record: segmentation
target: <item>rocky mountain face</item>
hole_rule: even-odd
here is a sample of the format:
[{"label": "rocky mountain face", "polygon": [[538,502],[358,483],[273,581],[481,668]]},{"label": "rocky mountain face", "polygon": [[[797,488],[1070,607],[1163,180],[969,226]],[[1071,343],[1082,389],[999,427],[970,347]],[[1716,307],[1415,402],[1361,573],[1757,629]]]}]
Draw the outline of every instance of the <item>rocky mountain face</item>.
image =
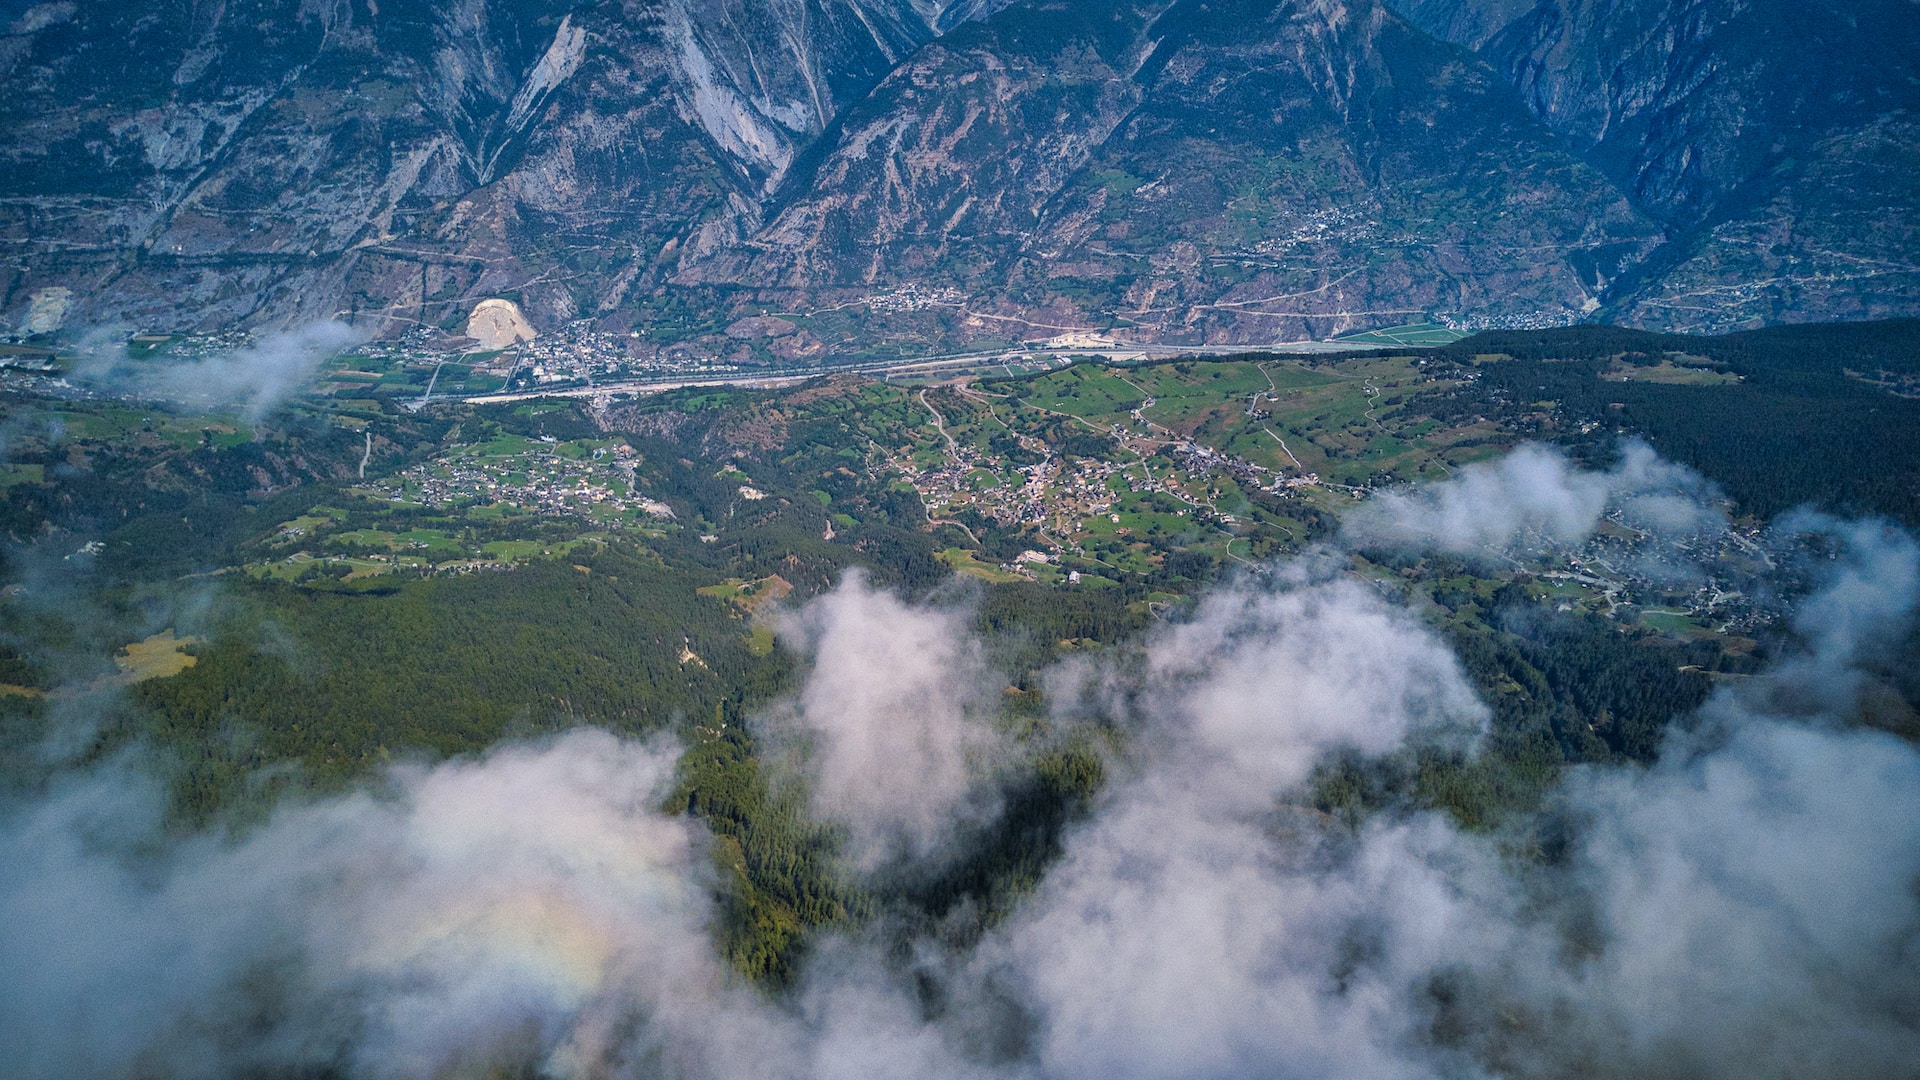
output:
[{"label": "rocky mountain face", "polygon": [[678,251],[737,241],[757,225],[758,202],[779,186],[794,158],[850,103],[931,35],[945,9],[910,0],[670,0],[582,6],[537,0],[315,0],[291,4],[225,0],[161,5],[41,3],[12,18],[0,54],[6,106],[0,114],[0,235],[25,264],[6,270],[6,305],[57,281],[75,289],[77,318],[166,327],[325,316],[435,318],[477,296],[526,292],[546,320],[603,314],[657,282]]},{"label": "rocky mountain face", "polygon": [[920,51],[844,117],[833,146],[791,202],[749,246],[727,251],[684,272],[686,278],[813,290],[868,287],[908,278],[982,296],[968,316],[1038,338],[1108,319],[1122,334],[1178,341],[1275,341],[1420,319],[1431,310],[1577,313],[1594,308],[1599,287],[1656,246],[1659,232],[1593,169],[1551,146],[1549,136],[1487,69],[1372,5],[1207,2],[1032,5],[956,31]]},{"label": "rocky mountain face", "polygon": [[[774,325],[796,357],[901,340],[1020,340],[1085,329],[1166,341],[1280,341],[1444,315],[1472,323],[1553,323],[1600,315],[1647,326],[1698,329],[1918,311],[1920,19],[1911,0],[1654,3],[1650,0],[523,0],[186,0],[150,5],[62,2],[0,6],[0,322],[45,327],[56,288],[66,325],[172,330],[344,318],[384,335],[421,322],[456,329],[481,298],[510,297],[542,328],[577,319],[716,349]],[[776,314],[821,316],[798,336]]]},{"label": "rocky mountain face", "polygon": [[1899,0],[1389,0],[1411,23],[1444,40],[1471,48],[1515,88],[1529,109],[1669,230],[1671,242],[1610,295],[1605,314],[1640,325],[1711,331],[1810,318],[1868,318],[1913,312],[1920,296],[1920,5]]}]

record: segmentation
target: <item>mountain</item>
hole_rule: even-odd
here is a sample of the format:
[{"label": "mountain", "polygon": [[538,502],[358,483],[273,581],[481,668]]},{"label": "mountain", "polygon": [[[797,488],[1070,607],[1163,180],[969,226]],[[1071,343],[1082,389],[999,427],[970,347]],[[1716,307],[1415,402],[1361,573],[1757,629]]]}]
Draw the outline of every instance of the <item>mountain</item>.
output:
[{"label": "mountain", "polygon": [[79,295],[77,318],[171,328],[373,312],[399,318],[442,311],[431,304],[510,291],[529,295],[547,322],[603,313],[657,277],[661,258],[738,237],[761,195],[779,184],[798,149],[930,34],[943,9],[897,0],[573,5],[466,0],[386,3],[176,4],[153,11],[113,5],[38,4],[12,20],[3,48],[6,201],[0,228],[28,266],[7,272],[8,307],[27,291],[58,283]]},{"label": "mountain", "polygon": [[699,276],[797,288],[863,287],[910,278],[984,295],[975,318],[1021,318],[1020,333],[1046,337],[1069,327],[1113,325],[1126,334],[1163,340],[1274,341],[1417,320],[1429,311],[1577,313],[1592,307],[1598,284],[1658,244],[1659,230],[1588,166],[1552,146],[1550,135],[1482,65],[1427,38],[1377,6],[1211,2],[1029,5],[956,31],[923,49],[842,119],[835,144],[798,195],[751,247],[721,253]]},{"label": "mountain", "polygon": [[383,335],[419,322],[453,329],[480,298],[509,296],[544,330],[575,319],[719,352],[744,315],[818,314],[796,356],[896,342],[1019,340],[1084,329],[1171,342],[1267,342],[1443,317],[1468,325],[1549,325],[1597,317],[1656,329],[1711,329],[1920,311],[1916,240],[1920,24],[1907,0],[1812,5],[1482,0],[771,0],[502,3],[498,0],[311,0],[303,5],[176,3],[150,9],[56,2],[0,9],[0,234],[13,256],[0,269],[0,322],[186,330],[344,318]]},{"label": "mountain", "polygon": [[1920,12],[1907,0],[1785,2],[1781,0],[1525,0],[1391,0],[1398,13],[1443,40],[1472,48],[1512,85],[1530,109],[1671,232],[1671,242],[1612,293],[1603,314],[1637,325],[1709,331],[1812,318],[1872,318],[1912,312],[1920,298],[1920,123]]}]

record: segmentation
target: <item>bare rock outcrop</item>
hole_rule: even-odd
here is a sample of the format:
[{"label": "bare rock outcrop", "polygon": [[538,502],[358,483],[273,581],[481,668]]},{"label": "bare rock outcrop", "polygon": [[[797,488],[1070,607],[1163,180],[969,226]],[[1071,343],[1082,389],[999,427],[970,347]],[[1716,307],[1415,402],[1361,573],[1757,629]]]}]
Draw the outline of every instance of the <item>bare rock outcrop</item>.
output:
[{"label": "bare rock outcrop", "polygon": [[517,304],[510,300],[490,297],[476,305],[466,323],[465,334],[487,350],[501,350],[536,337],[537,333]]}]

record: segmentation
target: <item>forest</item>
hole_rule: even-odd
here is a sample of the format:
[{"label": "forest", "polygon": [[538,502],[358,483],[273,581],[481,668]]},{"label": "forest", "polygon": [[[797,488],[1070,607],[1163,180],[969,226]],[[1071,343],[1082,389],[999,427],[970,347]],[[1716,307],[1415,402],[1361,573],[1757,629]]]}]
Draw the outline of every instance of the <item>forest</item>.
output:
[{"label": "forest", "polygon": [[[247,829],[274,805],[367,783],[393,762],[446,760],[588,724],[629,735],[669,735],[685,748],[669,809],[701,818],[715,838],[723,952],[738,970],[771,987],[786,985],[818,928],[868,924],[977,934],[1032,887],[1128,747],[1123,728],[1050,714],[1046,674],[1068,658],[1121,657],[1223,579],[1263,573],[1199,527],[1154,543],[1145,572],[1129,575],[1069,550],[1041,578],[994,567],[1042,538],[976,514],[942,524],[873,448],[941,461],[926,409],[902,389],[840,379],[787,391],[686,391],[598,411],[579,405],[444,407],[385,415],[365,430],[332,425],[310,403],[251,428],[156,410],[4,400],[11,429],[0,517],[9,538],[0,603],[0,761],[9,791],[34,791],[55,773],[142,747],[167,775],[174,830]],[[1605,464],[1622,434],[1636,434],[1721,487],[1750,522],[1806,504],[1920,524],[1920,400],[1912,396],[1920,322],[1677,339],[1602,328],[1487,333],[1397,364],[1405,386],[1376,401],[1323,356],[1260,369],[1261,357],[1130,372],[1188,411],[1194,436],[1239,446],[1225,419],[1256,416],[1249,385],[1307,426],[1326,414],[1328,452],[1469,463],[1527,438],[1561,442],[1580,459]],[[1468,829],[1515,833],[1546,849],[1554,787],[1572,765],[1653,760],[1670,725],[1697,709],[1716,685],[1751,674],[1781,647],[1778,626],[1739,636],[1668,627],[1577,604],[1525,569],[1368,547],[1346,554],[1353,571],[1422,613],[1454,650],[1493,718],[1478,754],[1435,746],[1374,760],[1331,760],[1294,799],[1355,825],[1382,810],[1439,809]],[[948,865],[880,891],[845,868],[836,830],[809,819],[802,794],[768,779],[755,717],[794,689],[798,660],[742,595],[744,583],[782,580],[792,609],[857,567],[877,586],[962,609],[1006,687],[997,721],[1023,749],[1006,783],[1006,813]],[[367,484],[505,435],[547,446],[614,439],[632,451],[631,483],[672,515],[627,525],[463,503],[433,507],[371,497]],[[994,380],[991,404],[942,397],[953,417],[974,416],[1001,475],[1051,458],[1131,461],[1099,427],[1133,408],[1080,374]],[[1282,557],[1333,541],[1346,492],[1256,487],[1226,465],[1193,465],[1180,495],[1148,491],[1125,512],[1171,514],[1195,494],[1240,492],[1254,552]],[[177,628],[193,664],[164,678],[115,679],[117,648]],[[1884,669],[1907,708],[1888,712],[1894,730],[1912,722],[1918,640]],[[1052,411],[1031,429],[987,431],[1024,402],[1058,400],[1099,423]],[[43,752],[80,712],[93,717],[63,759]],[[1412,440],[1451,424],[1472,438],[1417,447]],[[1101,576],[1098,588],[1066,585],[1067,570]],[[402,558],[404,543],[458,553]],[[1149,465],[1172,476],[1172,449]],[[1375,421],[1407,437],[1365,434]]]},{"label": "forest", "polygon": [[[1480,376],[1465,387],[1435,394],[1420,407],[1443,419],[1468,414],[1482,415],[1525,433],[1544,402],[1561,418],[1561,429],[1592,423],[1598,432],[1634,431],[1670,459],[1688,464],[1719,484],[1744,511],[1764,519],[1805,504],[1848,515],[1879,514],[1920,527],[1920,319],[1876,323],[1780,327],[1710,338],[1666,336],[1604,327],[1576,327],[1558,331],[1482,333],[1441,350],[1442,355]],[[1737,381],[1701,383],[1645,381],[1631,377],[1669,357],[1677,357],[1682,368],[1733,375]],[[1603,440],[1589,436],[1585,444],[1598,450]]]}]

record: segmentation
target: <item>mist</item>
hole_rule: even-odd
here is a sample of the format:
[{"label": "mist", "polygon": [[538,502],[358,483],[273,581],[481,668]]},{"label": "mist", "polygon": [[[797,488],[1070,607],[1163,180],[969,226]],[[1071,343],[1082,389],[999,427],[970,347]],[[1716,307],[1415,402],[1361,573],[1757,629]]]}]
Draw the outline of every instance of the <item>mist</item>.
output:
[{"label": "mist", "polygon": [[[846,827],[849,856],[869,871],[885,861],[914,860],[928,855],[946,830],[991,814],[992,794],[978,782],[996,738],[988,714],[997,697],[979,645],[963,633],[968,611],[908,605],[894,595],[870,588],[861,573],[854,570],[836,589],[779,622],[782,641],[812,663],[797,698],[763,717],[758,726],[786,746],[806,784],[815,815]],[[891,775],[898,783],[875,782]]]},{"label": "mist", "polygon": [[[1920,752],[1859,722],[1863,700],[1920,604],[1920,549],[1902,529],[1803,515],[1777,527],[1820,546],[1778,660],[1760,675],[1723,684],[1695,716],[1680,718],[1652,765],[1586,765],[1568,772],[1542,818],[1469,833],[1441,813],[1400,806],[1351,824],[1313,810],[1306,788],[1326,761],[1384,759],[1426,748],[1474,754],[1491,715],[1445,640],[1328,550],[1224,583],[1141,641],[1047,676],[1052,725],[1099,724],[1115,733],[1105,784],[1032,892],[976,939],[898,938],[884,925],[819,936],[792,990],[777,996],[746,984],[719,960],[710,840],[696,820],[663,811],[678,748],[586,730],[472,759],[395,768],[357,792],[285,806],[242,836],[167,836],[159,781],[130,760],[65,775],[0,826],[0,950],[0,1056],[18,1076],[215,1076],[273,1068],[415,1078],[514,1069],[561,1077],[1768,1077],[1920,1074]],[[995,791],[1028,748],[991,721],[1003,687],[963,606],[918,602],[851,577],[780,621],[803,672],[794,694],[750,719],[818,819],[841,827],[845,874],[952,857],[1004,808]],[[1628,499],[1665,500],[1635,520],[1656,539],[1716,528],[1724,513],[1709,486],[1642,449],[1596,474],[1536,448],[1354,514],[1351,535],[1487,554],[1528,537],[1571,543]]]},{"label": "mist", "polygon": [[1910,628],[1920,590],[1920,553],[1910,536],[1881,524],[1805,520],[1829,533],[1840,545],[1823,587],[1803,603],[1794,621],[1798,647],[1770,672],[1717,694],[1688,727],[1673,731],[1659,760],[1648,770],[1587,768],[1576,772],[1565,788],[1566,812],[1583,824],[1577,851],[1558,884],[1566,898],[1590,906],[1597,954],[1527,973],[1522,985],[1560,1001],[1578,1021],[1560,1049],[1570,1067],[1601,1075],[1744,1076],[1908,1076],[1920,1068],[1920,892],[1920,755],[1903,739],[1855,725],[1868,679],[1859,663],[1899,641]]},{"label": "mist", "polygon": [[1497,460],[1464,466],[1449,480],[1381,493],[1343,517],[1344,536],[1354,544],[1400,544],[1456,553],[1494,553],[1509,547],[1566,547],[1590,538],[1610,510],[1619,514],[1626,525],[1671,541],[1726,529],[1724,507],[1709,483],[1691,470],[1663,459],[1644,442],[1628,441],[1621,447],[1619,463],[1604,471],[1580,471],[1558,449],[1526,443]]},{"label": "mist", "polygon": [[1427,828],[1391,831],[1378,839],[1396,850],[1341,854],[1314,814],[1281,806],[1330,751],[1384,754],[1414,737],[1472,739],[1486,719],[1453,658],[1420,625],[1350,580],[1297,569],[1270,586],[1243,585],[1205,600],[1190,623],[1165,632],[1147,646],[1143,687],[1114,672],[1126,716],[1146,752],[1089,825],[1075,834],[1036,896],[984,950],[985,962],[1021,991],[1035,1016],[1039,1063],[1050,1076],[1405,1075],[1389,1046],[1405,1010],[1395,991],[1364,971],[1340,993],[1329,993],[1333,971],[1364,933],[1374,949],[1430,951],[1449,928],[1437,911],[1416,918],[1385,908],[1386,897],[1417,897],[1441,887],[1413,853]]},{"label": "mist", "polygon": [[194,359],[135,362],[127,359],[124,331],[99,331],[82,339],[81,358],[70,377],[80,384],[109,387],[116,393],[161,399],[201,408],[237,407],[248,423],[260,420],[311,383],[324,361],[365,338],[365,333],[339,321],[329,320],[265,334],[252,343],[229,352]]},{"label": "mist", "polygon": [[[1297,566],[1263,585],[1243,581],[1203,602],[1191,621],[1151,640],[1141,686],[1113,672],[1142,753],[1033,896],[975,960],[999,984],[1020,988],[1042,1074],[1061,1077],[1280,1076],[1915,1076],[1920,1063],[1920,753],[1898,737],[1856,726],[1870,661],[1908,633],[1920,590],[1920,547],[1891,526],[1805,517],[1783,528],[1820,532],[1834,545],[1821,588],[1798,604],[1794,646],[1771,672],[1724,689],[1673,734],[1652,767],[1580,766],[1566,780],[1550,813],[1570,835],[1566,853],[1545,863],[1514,860],[1507,847],[1525,835],[1465,833],[1437,813],[1381,813],[1351,833],[1303,806],[1297,791],[1310,766],[1334,749],[1369,754],[1475,731],[1485,714],[1451,657],[1427,630],[1347,578]],[[1571,490],[1615,480],[1564,472]]]},{"label": "mist", "polygon": [[529,1061],[562,1074],[593,1075],[624,1042],[624,1023],[637,1010],[648,1011],[650,1052],[675,1056],[677,1018],[714,1006],[727,987],[707,938],[706,853],[698,826],[657,812],[677,749],[580,731],[543,746],[509,748],[477,761],[396,770],[375,790],[285,809],[237,844],[209,836],[171,844],[158,831],[161,792],[129,763],[69,782],[9,824],[3,857],[12,871],[0,892],[0,957],[17,977],[0,992],[0,1054],[20,1076],[223,1075],[261,1067],[333,1067],[368,1076],[429,1076],[503,1060]]}]

